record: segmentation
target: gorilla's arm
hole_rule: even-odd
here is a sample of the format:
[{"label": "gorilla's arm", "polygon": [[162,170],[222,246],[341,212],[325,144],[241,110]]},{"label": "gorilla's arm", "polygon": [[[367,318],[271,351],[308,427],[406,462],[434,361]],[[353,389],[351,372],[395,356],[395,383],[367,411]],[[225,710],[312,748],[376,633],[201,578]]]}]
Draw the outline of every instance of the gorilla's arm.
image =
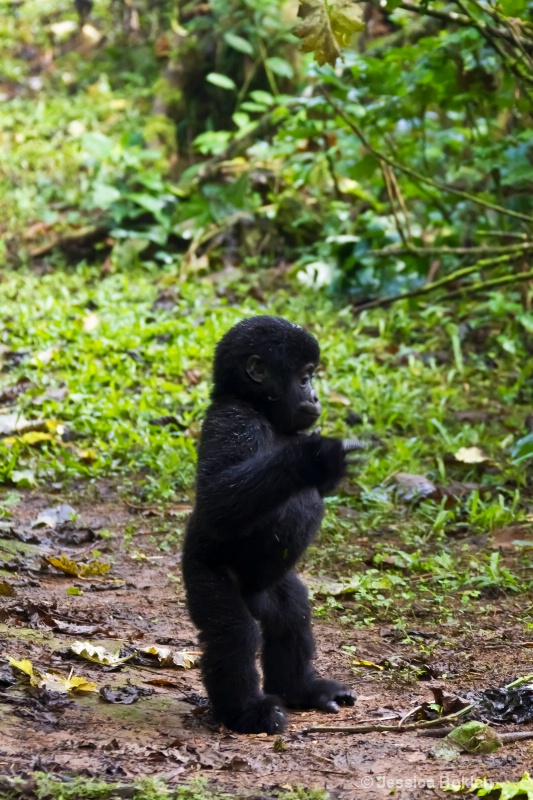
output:
[{"label": "gorilla's arm", "polygon": [[[233,431],[233,436],[219,436],[216,443],[211,436],[206,437],[209,442],[208,452],[201,447],[198,469],[197,496],[196,510],[201,516],[208,519],[221,532],[231,532],[244,531],[256,521],[268,515],[282,505],[293,495],[307,488],[316,487],[322,494],[332,489],[346,472],[346,458],[342,443],[338,440],[321,437],[299,437],[292,442],[272,450],[265,450],[264,437],[258,437],[253,425],[249,425],[248,430]],[[238,443],[244,441],[250,448],[250,441],[254,441],[255,452],[236,463],[240,448]],[[237,442],[237,446],[231,446],[232,440]]]}]

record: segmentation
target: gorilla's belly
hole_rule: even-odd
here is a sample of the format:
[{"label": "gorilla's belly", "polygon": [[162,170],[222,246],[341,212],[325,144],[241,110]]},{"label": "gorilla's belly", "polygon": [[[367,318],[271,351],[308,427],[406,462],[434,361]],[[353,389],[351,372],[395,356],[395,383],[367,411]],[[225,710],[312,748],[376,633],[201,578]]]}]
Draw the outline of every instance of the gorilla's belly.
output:
[{"label": "gorilla's belly", "polygon": [[249,586],[255,590],[261,590],[275,583],[289,570],[294,566],[313,538],[321,522],[323,514],[323,501],[316,490],[307,490],[294,497],[276,512],[254,527],[252,531],[240,540],[239,547],[234,549],[230,566],[237,576],[243,590]]}]

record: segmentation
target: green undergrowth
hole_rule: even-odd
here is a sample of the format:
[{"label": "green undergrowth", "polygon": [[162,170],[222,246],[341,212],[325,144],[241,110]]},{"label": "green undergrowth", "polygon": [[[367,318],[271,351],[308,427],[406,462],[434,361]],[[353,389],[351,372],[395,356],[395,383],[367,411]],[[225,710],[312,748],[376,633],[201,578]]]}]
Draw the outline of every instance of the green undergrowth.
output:
[{"label": "green undergrowth", "polygon": [[[235,796],[209,788],[204,781],[199,780],[180,787],[170,786],[166,780],[154,778],[143,778],[128,784],[110,782],[82,777],[60,778],[43,773],[36,773],[29,781],[17,778],[11,779],[0,779],[0,800],[123,800],[127,798],[134,800],[228,800]],[[322,791],[297,788],[273,794],[272,797],[288,800],[326,800],[329,795]],[[7,787],[1,789],[3,783]],[[243,793],[240,797],[247,797]]]},{"label": "green undergrowth", "polygon": [[[404,305],[357,315],[325,294],[290,285],[269,292],[265,303],[256,283],[241,275],[214,284],[204,279],[180,280],[173,268],[105,274],[93,267],[38,275],[24,271],[3,274],[0,299],[0,389],[3,411],[27,427],[0,438],[0,480],[4,491],[3,514],[10,515],[9,494],[28,487],[69,493],[105,480],[136,503],[174,503],[193,498],[196,444],[209,395],[211,362],[215,343],[226,330],[245,315],[276,313],[307,326],[321,342],[322,357],[316,385],[324,405],[322,428],[324,435],[364,438],[369,446],[356,470],[328,502],[323,530],[304,563],[319,615],[333,610],[348,621],[362,622],[387,618],[406,611],[447,618],[471,603],[530,591],[531,488],[527,473],[529,438],[526,422],[530,409],[529,331],[533,318],[517,301],[494,296],[471,315],[468,305],[452,313],[442,305],[419,311]],[[492,533],[512,527],[517,544],[510,556],[492,548]],[[397,473],[410,473],[435,489],[427,497],[398,481]],[[528,603],[524,604],[524,619],[529,620]],[[168,536],[160,545],[168,550]]]}]

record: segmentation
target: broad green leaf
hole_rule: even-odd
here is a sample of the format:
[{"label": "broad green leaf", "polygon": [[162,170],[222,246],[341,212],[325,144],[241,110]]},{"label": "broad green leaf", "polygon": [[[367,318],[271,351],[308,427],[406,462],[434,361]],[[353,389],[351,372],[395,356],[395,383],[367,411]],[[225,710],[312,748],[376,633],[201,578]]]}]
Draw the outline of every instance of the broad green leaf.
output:
[{"label": "broad green leaf", "polygon": [[364,26],[361,20],[362,14],[362,8],[351,0],[334,0],[330,4],[324,0],[302,0],[298,13],[302,21],[295,27],[294,32],[302,41],[302,49],[306,52],[313,52],[319,66],[328,63],[334,66],[337,58],[341,57],[341,48],[347,46],[355,32],[362,30]]},{"label": "broad green leaf", "polygon": [[261,90],[255,90],[250,92],[250,96],[254,102],[266,105],[264,106],[269,106],[274,104],[274,97],[269,93],[265,91]]},{"label": "broad green leaf", "polygon": [[485,778],[476,779],[473,783],[466,785],[456,783],[444,787],[444,791],[463,794],[467,793],[479,797],[493,796],[498,798],[498,800],[514,800],[514,798],[521,798],[521,800],[533,800],[533,781],[526,771],[520,780],[516,782],[512,781],[494,782]]},{"label": "broad green leaf", "polygon": [[291,78],[294,76],[294,71],[292,66],[289,62],[282,58],[273,56],[266,59],[266,66],[277,75],[282,77]]},{"label": "broad green leaf", "polygon": [[451,731],[446,738],[455,744],[462,750],[467,752],[486,753],[490,753],[501,748],[502,744],[496,733],[488,724],[473,720],[463,724]]},{"label": "broad green leaf", "polygon": [[37,481],[34,470],[30,468],[25,469],[13,470],[10,477],[11,481],[19,488],[30,488],[36,485]]},{"label": "broad green leaf", "polygon": [[107,208],[115,202],[119,200],[121,196],[119,190],[113,186],[105,184],[96,184],[92,196],[92,201],[94,206],[103,209]]},{"label": "broad green leaf", "polygon": [[238,51],[245,54],[249,55],[253,55],[254,51],[252,45],[247,40],[242,37],[232,33],[228,32],[224,34],[224,40],[229,46]]},{"label": "broad green leaf", "polygon": [[218,73],[212,72],[207,75],[206,80],[210,83],[218,87],[232,91],[236,90],[236,85],[232,79],[225,75]]},{"label": "broad green leaf", "polygon": [[529,433],[516,442],[512,450],[512,454],[513,460],[517,463],[533,458],[533,433]]}]

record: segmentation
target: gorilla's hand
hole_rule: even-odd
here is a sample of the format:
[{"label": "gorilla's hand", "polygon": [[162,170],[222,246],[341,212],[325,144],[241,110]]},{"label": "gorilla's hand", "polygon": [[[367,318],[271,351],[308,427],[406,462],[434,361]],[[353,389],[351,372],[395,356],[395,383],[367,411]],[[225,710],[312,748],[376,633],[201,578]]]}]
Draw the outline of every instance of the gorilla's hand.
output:
[{"label": "gorilla's hand", "polygon": [[310,436],[306,441],[298,440],[298,446],[300,453],[300,461],[299,468],[302,480],[305,486],[316,487],[321,494],[325,494],[333,490],[346,473],[349,461],[343,440],[318,436]]}]

